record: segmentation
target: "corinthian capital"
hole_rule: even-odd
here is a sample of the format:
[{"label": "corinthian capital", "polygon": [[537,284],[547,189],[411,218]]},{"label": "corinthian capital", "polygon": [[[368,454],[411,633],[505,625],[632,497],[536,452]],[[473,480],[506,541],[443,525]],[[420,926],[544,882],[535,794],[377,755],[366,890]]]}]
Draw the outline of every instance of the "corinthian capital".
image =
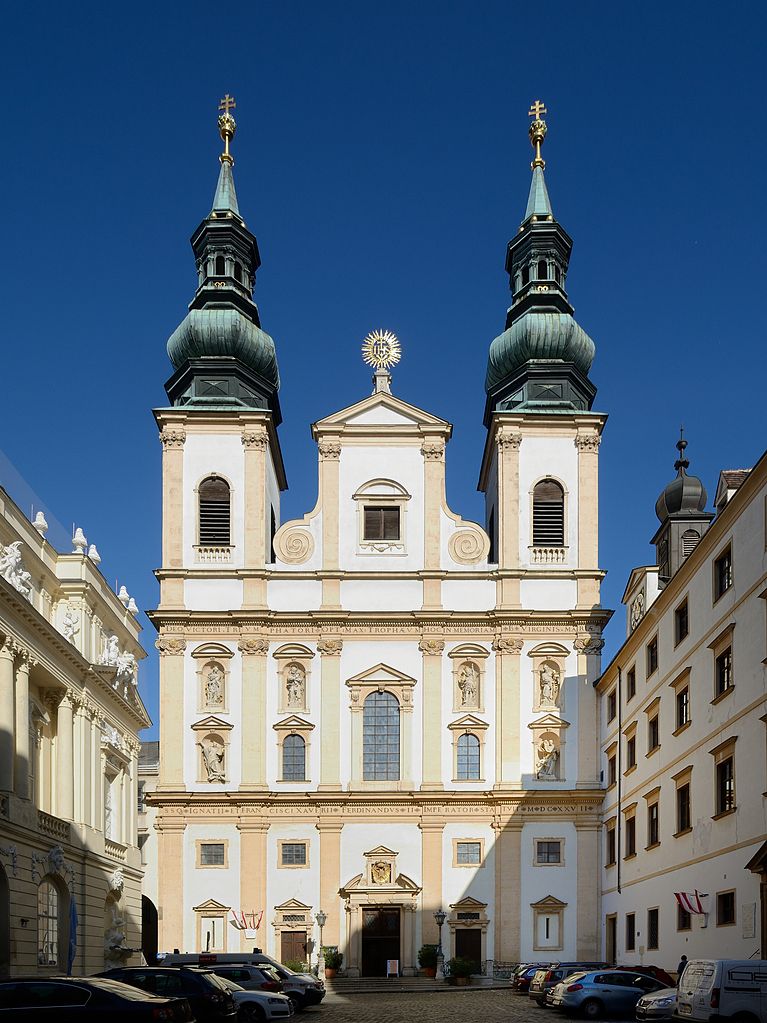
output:
[{"label": "corinthian capital", "polygon": [[337,638],[321,638],[317,644],[317,649],[322,656],[337,656],[341,653],[343,646],[342,640]]},{"label": "corinthian capital", "polygon": [[521,653],[524,643],[522,637],[500,636],[493,641],[493,649],[496,653],[505,654],[517,654]]},{"label": "corinthian capital", "polygon": [[267,447],[268,441],[267,435],[265,430],[247,429],[242,433],[242,443],[247,448],[252,448],[264,450]]},{"label": "corinthian capital", "polygon": [[424,440],[421,451],[426,461],[439,461],[443,459],[445,450],[444,440],[438,439]]},{"label": "corinthian capital", "polygon": [[423,637],[419,643],[419,649],[423,654],[434,656],[442,654],[445,646],[444,639],[437,637]]},{"label": "corinthian capital", "polygon": [[584,451],[597,452],[602,438],[596,434],[577,434],[575,438],[575,444],[578,449]]},{"label": "corinthian capital", "polygon": [[267,637],[261,636],[253,636],[249,637],[243,637],[239,642],[238,647],[242,655],[260,655],[264,656],[268,653],[269,647],[269,641]]},{"label": "corinthian capital", "polygon": [[185,431],[182,427],[174,426],[164,426],[160,434],[160,438],[164,448],[183,447],[186,435]]},{"label": "corinthian capital", "polygon": [[183,637],[161,634],[159,638],[156,640],[155,645],[161,656],[176,655],[184,654],[186,644]]},{"label": "corinthian capital", "polygon": [[518,432],[512,432],[508,430],[502,430],[498,432],[496,440],[499,448],[519,449],[522,441],[522,434]]},{"label": "corinthian capital", "polygon": [[341,444],[339,440],[334,438],[324,438],[319,441],[318,447],[321,458],[325,460],[339,460],[341,451]]}]

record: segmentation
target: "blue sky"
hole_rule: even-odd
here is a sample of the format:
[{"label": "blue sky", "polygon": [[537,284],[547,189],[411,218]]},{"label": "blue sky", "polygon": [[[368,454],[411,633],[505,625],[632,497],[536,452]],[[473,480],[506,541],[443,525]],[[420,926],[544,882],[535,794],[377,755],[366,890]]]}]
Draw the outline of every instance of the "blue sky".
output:
[{"label": "blue sky", "polygon": [[[765,9],[761,4],[640,3],[362,2],[207,4],[188,2],[14,6],[4,13],[2,75],[6,97],[2,381],[0,480],[26,509],[33,491],[67,534],[74,520],[99,547],[106,577],[124,583],[143,608],[156,604],[160,540],[160,447],[150,409],[164,403],[166,339],[184,315],[196,283],[188,236],[210,208],[218,167],[217,100],[227,91],[237,96],[236,179],[241,211],[258,238],[263,262],[255,289],[264,327],[277,342],[282,381],[282,442],[290,486],[283,517],[299,515],[314,504],[317,471],[309,423],[368,394],[369,372],[359,357],[359,340],[373,327],[396,330],[405,352],[393,380],[397,395],[453,422],[456,431],[448,450],[448,498],[467,517],[482,517],[476,483],[483,441],[484,374],[488,345],[503,328],[508,296],[504,248],[521,220],[530,179],[527,106],[538,96],[547,103],[546,177],[555,213],[575,242],[567,286],[578,320],[596,341],[596,408],[610,415],[601,452],[601,554],[604,604],[616,608],[630,567],[652,560],[655,497],[671,475],[679,424],[685,423],[691,463],[712,494],[719,468],[751,466],[764,449],[764,54]],[[156,720],[154,630],[145,619],[142,693]],[[610,627],[605,655],[616,650],[624,625],[620,612]]]}]

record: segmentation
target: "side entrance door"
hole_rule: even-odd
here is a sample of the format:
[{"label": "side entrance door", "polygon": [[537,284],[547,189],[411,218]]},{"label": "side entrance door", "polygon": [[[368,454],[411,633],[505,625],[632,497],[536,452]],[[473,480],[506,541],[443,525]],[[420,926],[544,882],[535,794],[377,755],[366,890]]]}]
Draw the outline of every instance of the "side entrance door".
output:
[{"label": "side entrance door", "polygon": [[281,935],[281,963],[285,964],[293,960],[297,960],[302,962],[306,962],[307,954],[306,948],[307,940],[307,931],[283,931]]},{"label": "side entrance door", "polygon": [[478,973],[481,971],[481,931],[476,928],[457,928],[455,932],[455,943],[456,957],[466,958],[474,964],[473,968],[473,972]]},{"label": "side entrance door", "polygon": [[361,972],[363,976],[386,976],[387,960],[401,960],[400,949],[400,908],[362,908],[362,953]]}]

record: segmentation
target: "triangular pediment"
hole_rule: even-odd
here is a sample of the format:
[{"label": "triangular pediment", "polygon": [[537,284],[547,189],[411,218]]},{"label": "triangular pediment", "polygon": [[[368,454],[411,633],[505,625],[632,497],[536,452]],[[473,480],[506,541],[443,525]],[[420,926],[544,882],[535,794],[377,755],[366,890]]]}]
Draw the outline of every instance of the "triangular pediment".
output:
[{"label": "triangular pediment", "polygon": [[565,729],[569,727],[569,722],[553,714],[548,713],[541,716],[528,724],[528,728],[538,730],[544,728]]},{"label": "triangular pediment", "polygon": [[196,731],[206,730],[231,730],[233,727],[232,723],[227,721],[222,718],[215,715],[210,715],[192,724],[191,728]]},{"label": "triangular pediment", "polygon": [[386,857],[395,856],[398,854],[387,847],[380,845],[369,851],[362,854],[366,857]]},{"label": "triangular pediment", "polygon": [[273,908],[278,911],[307,911],[311,910],[311,907],[293,898]]},{"label": "triangular pediment", "polygon": [[210,899],[192,908],[196,912],[217,911],[227,911],[231,908],[213,899]]},{"label": "triangular pediment", "polygon": [[565,908],[568,904],[551,895],[548,895],[540,900],[529,905],[534,908],[540,908],[561,909]]},{"label": "triangular pediment", "polygon": [[471,714],[467,714],[462,717],[452,722],[448,726],[449,729],[463,731],[484,730],[488,728],[488,724],[481,719]]},{"label": "triangular pediment", "polygon": [[387,684],[414,685],[417,680],[382,662],[346,680],[346,685],[375,684]]},{"label": "triangular pediment", "polygon": [[326,417],[314,424],[312,429],[315,436],[327,429],[348,426],[352,427],[356,426],[368,428],[372,426],[432,427],[449,435],[453,428],[448,422],[402,400],[387,392],[383,391],[372,394],[356,403]]},{"label": "triangular pediment", "polygon": [[487,903],[482,902],[470,896],[466,896],[455,904],[451,904],[450,908],[457,910],[483,910],[487,908]]},{"label": "triangular pediment", "polygon": [[311,730],[316,727],[313,723],[297,715],[290,715],[289,717],[277,721],[272,727],[279,730]]}]

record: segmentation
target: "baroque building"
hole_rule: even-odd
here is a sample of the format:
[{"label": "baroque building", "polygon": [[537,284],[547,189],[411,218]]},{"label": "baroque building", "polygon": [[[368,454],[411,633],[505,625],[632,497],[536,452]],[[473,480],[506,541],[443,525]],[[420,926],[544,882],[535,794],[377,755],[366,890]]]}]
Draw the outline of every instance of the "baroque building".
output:
[{"label": "baroque building", "polygon": [[146,655],[138,641],[137,607],[124,588],[116,596],[99,570],[100,555],[78,528],[71,552],[58,552],[46,538],[48,526],[41,511],[31,524],[4,489],[0,489],[0,976],[92,973],[128,961],[140,946],[142,872],[137,842],[138,732],[151,724],[137,690],[138,661]]},{"label": "baroque building", "polygon": [[656,564],[634,569],[625,588],[626,639],[598,682],[602,766],[606,783],[602,867],[603,955],[612,962],[640,957],[672,966],[679,957],[767,958],[767,635],[765,613],[767,594],[767,454],[750,470],[722,471],[717,485],[714,514],[706,512],[707,494],[700,479],[687,473],[686,440],[678,443],[677,474],[657,500]]},{"label": "baroque building", "polygon": [[601,633],[611,613],[601,608],[598,551],[598,454],[606,416],[591,409],[596,389],[588,376],[596,347],[574,318],[565,287],[572,242],[554,215],[544,177],[542,103],[531,109],[532,179],[527,207],[505,258],[512,297],[503,332],[490,345],[479,485],[487,504],[484,524],[464,521],[445,502],[445,456],[452,425],[393,393],[390,369],[399,355],[395,337],[379,331],[365,342],[374,388],[312,425],[318,464],[318,502],[302,518],[282,522],[279,499],[287,484],[278,431],[281,420],[276,346],[262,328],[253,296],[260,251],[238,208],[229,146],[236,127],[227,96],[218,124],[225,147],[212,209],[191,237],[199,283],[188,313],[167,344],[174,371],[166,386],[169,406],[154,411],[163,447],[163,525],[159,607],[150,615],[160,635],[160,769],[147,782],[147,895],[159,910],[159,949],[238,951],[258,945],[281,959],[302,957],[321,939],[315,915],[326,914],[322,943],[339,947],[350,976],[382,974],[389,958],[413,974],[420,945],[439,940],[434,911],[445,910],[444,953],[465,955],[479,965],[545,958],[594,958],[599,948],[598,863],[602,798],[596,737]]}]

